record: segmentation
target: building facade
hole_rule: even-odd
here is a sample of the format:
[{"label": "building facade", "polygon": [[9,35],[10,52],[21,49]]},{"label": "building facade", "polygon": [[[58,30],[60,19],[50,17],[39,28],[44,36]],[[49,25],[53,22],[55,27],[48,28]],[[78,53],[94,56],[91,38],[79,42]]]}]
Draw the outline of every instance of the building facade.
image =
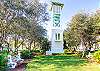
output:
[{"label": "building facade", "polygon": [[54,2],[53,0],[51,4],[52,4],[51,8],[52,16],[51,22],[52,21],[51,35],[51,47],[50,51],[47,51],[47,55],[49,53],[53,54],[51,53],[63,53],[64,52],[63,47],[63,30],[61,24],[60,20],[61,22],[61,12],[64,5],[64,4],[61,3],[56,0],[54,0]]}]

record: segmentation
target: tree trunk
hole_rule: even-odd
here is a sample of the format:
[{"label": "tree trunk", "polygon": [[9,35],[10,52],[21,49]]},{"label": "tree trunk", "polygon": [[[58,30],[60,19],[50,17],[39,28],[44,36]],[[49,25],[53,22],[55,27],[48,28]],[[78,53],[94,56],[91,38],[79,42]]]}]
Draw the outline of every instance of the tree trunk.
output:
[{"label": "tree trunk", "polygon": [[15,47],[18,48],[22,45],[23,48],[24,39],[18,46]]},{"label": "tree trunk", "polygon": [[35,39],[34,42],[34,49],[36,45],[35,44]]},{"label": "tree trunk", "polygon": [[14,48],[15,46],[15,51],[18,52],[17,43],[18,45],[18,38],[16,34],[15,35],[15,41]]},{"label": "tree trunk", "polygon": [[85,55],[85,46],[83,40],[83,38],[81,38],[81,44],[83,49],[82,54],[82,59]]},{"label": "tree trunk", "polygon": [[31,40],[31,42],[29,44],[29,50],[31,50],[31,45],[32,47],[33,40]]}]

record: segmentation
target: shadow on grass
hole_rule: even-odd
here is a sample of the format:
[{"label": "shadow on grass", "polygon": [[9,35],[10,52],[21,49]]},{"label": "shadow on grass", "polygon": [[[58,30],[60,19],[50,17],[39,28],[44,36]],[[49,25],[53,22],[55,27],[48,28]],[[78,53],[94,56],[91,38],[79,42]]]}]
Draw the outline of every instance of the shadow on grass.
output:
[{"label": "shadow on grass", "polygon": [[75,56],[43,56],[35,58],[40,60],[36,61],[37,63],[46,64],[53,64],[51,63],[56,64],[60,66],[63,65],[71,66],[69,65],[73,66],[71,65],[75,66],[82,65],[88,62],[84,59],[80,59],[79,57]]},{"label": "shadow on grass", "polygon": [[[34,59],[33,60],[32,62],[28,64],[27,68],[30,69],[31,68],[32,69],[33,68],[33,69],[36,69],[37,71],[40,70],[41,71],[41,66],[42,68],[46,68],[47,69],[46,67],[50,67],[50,68],[59,68],[62,69],[64,66],[68,66],[68,67],[71,66],[71,67],[75,67],[75,66],[82,66],[85,65],[87,62],[85,59],[81,59],[76,56],[68,55],[68,56],[39,56]],[[51,66],[51,67],[50,66]],[[38,70],[37,69],[38,69]]]}]

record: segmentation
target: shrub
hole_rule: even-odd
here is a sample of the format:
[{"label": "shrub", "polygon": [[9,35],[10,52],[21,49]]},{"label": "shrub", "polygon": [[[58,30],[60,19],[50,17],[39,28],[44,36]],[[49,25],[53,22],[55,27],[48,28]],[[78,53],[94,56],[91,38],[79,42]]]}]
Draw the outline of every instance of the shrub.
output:
[{"label": "shrub", "polygon": [[31,59],[36,55],[41,55],[42,53],[42,51],[40,50],[25,50],[21,51],[21,57],[24,59]]},{"label": "shrub", "polygon": [[82,57],[82,51],[78,51],[77,54],[78,57]]},{"label": "shrub", "polygon": [[90,54],[89,53],[89,51],[87,49],[86,51],[82,52],[84,51],[78,51],[77,53],[78,57],[82,57],[86,58],[86,55]]},{"label": "shrub", "polygon": [[7,59],[6,56],[7,58],[7,53],[5,52],[0,52],[0,71],[5,71],[7,68]]},{"label": "shrub", "polygon": [[36,50],[31,50],[31,53],[34,55],[42,55],[43,51],[38,49],[34,49]]},{"label": "shrub", "polygon": [[66,54],[70,51],[68,49],[64,49],[64,53]]},{"label": "shrub", "polygon": [[52,53],[53,56],[65,56],[67,54],[63,53]]},{"label": "shrub", "polygon": [[36,50],[31,50],[31,52],[40,53],[42,51],[38,50],[34,49]]},{"label": "shrub", "polygon": [[50,49],[51,45],[50,47],[51,43],[52,42],[49,42],[47,38],[43,38],[41,42],[41,47],[42,53],[44,53],[49,50],[50,50]]},{"label": "shrub", "polygon": [[24,59],[30,59],[34,57],[32,56],[34,56],[30,50],[24,50],[22,51],[21,52],[21,57]]},{"label": "shrub", "polygon": [[99,51],[97,51],[93,54],[95,55],[93,55],[97,62],[100,62],[100,49]]}]

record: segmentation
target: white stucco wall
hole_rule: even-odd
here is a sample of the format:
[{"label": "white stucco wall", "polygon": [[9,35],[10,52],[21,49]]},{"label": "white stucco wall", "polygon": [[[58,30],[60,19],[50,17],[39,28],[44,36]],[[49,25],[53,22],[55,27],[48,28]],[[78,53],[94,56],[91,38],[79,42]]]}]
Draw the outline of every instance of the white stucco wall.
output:
[{"label": "white stucco wall", "polygon": [[[51,52],[54,53],[63,53],[64,52],[63,49],[63,30],[59,29],[52,29],[51,44]],[[56,33],[60,33],[60,40],[57,41],[55,35]]]}]

